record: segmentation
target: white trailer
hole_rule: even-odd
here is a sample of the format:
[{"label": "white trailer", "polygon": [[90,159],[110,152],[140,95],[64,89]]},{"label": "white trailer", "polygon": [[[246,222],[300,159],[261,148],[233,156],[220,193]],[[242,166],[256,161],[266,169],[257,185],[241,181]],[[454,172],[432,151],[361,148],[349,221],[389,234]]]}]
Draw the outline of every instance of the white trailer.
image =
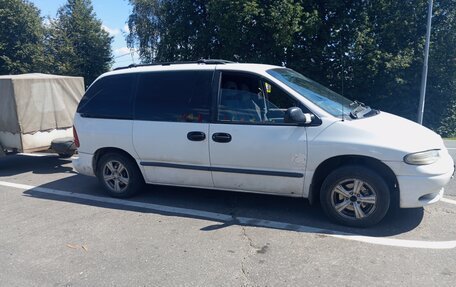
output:
[{"label": "white trailer", "polygon": [[53,140],[66,137],[72,137],[73,118],[78,104],[84,92],[84,81],[82,77],[73,77],[44,74],[24,74],[22,75],[14,75],[0,76],[0,156],[10,153],[43,151],[49,149]]}]

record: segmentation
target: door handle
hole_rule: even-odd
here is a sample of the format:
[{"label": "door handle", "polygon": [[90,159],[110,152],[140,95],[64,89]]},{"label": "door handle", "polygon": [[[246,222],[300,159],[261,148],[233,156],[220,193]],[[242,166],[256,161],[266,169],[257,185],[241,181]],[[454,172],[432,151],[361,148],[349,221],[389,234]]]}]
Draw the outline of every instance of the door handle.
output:
[{"label": "door handle", "polygon": [[226,143],[230,142],[232,138],[230,134],[226,133],[214,133],[212,136],[213,141],[221,143]]},{"label": "door handle", "polygon": [[206,139],[206,136],[204,132],[196,131],[192,131],[187,134],[187,139],[191,141],[202,141]]}]

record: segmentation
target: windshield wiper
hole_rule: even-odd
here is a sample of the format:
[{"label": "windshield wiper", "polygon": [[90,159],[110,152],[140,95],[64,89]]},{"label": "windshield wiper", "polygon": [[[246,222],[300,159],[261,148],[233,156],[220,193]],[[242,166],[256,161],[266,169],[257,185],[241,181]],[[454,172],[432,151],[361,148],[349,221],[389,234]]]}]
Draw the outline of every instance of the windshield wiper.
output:
[{"label": "windshield wiper", "polygon": [[370,107],[361,102],[355,100],[354,102],[349,105],[352,106],[356,105],[356,107],[350,112],[350,116],[355,119],[361,118],[370,113],[372,110]]}]

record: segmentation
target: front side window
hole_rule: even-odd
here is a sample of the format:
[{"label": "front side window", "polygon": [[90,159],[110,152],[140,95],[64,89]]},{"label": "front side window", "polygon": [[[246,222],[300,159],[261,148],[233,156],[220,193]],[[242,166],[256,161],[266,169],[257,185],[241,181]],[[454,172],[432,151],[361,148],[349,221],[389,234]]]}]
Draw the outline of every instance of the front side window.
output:
[{"label": "front side window", "polygon": [[276,86],[268,82],[263,80],[259,77],[246,74],[229,72],[223,72],[220,90],[220,99],[218,109],[218,122],[230,122],[260,124],[280,124],[284,123],[284,116],[287,109],[291,107],[299,107],[305,112],[309,112],[298,101]]},{"label": "front side window", "polygon": [[211,95],[212,71],[167,71],[165,72],[153,72],[140,74],[135,106],[135,119],[139,120],[158,121],[185,122],[210,122]]}]

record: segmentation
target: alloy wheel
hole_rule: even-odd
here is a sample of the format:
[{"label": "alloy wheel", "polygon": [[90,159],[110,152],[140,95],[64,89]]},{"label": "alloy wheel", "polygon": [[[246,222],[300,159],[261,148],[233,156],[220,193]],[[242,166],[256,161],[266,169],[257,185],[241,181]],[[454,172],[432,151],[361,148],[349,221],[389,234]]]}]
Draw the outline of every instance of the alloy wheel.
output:
[{"label": "alloy wheel", "polygon": [[103,179],[108,187],[114,192],[120,193],[127,189],[129,184],[130,178],[128,171],[123,164],[118,161],[111,160],[113,161],[108,161],[105,165],[103,169]]},{"label": "alloy wheel", "polygon": [[359,179],[353,179],[348,179],[341,181],[335,186],[331,192],[331,204],[336,212],[343,217],[354,220],[359,220],[368,217],[375,211],[377,204],[377,195],[375,190],[366,182]]}]

